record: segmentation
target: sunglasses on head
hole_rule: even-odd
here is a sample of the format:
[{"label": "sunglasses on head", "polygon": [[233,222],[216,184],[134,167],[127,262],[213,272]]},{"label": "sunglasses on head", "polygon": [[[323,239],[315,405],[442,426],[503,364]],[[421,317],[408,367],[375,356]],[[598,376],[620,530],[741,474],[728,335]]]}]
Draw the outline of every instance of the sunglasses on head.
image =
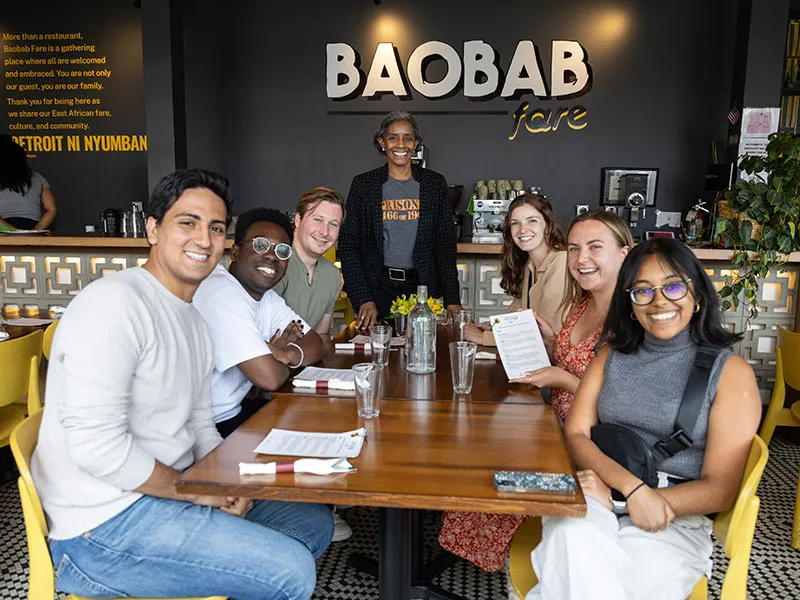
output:
[{"label": "sunglasses on head", "polygon": [[[274,254],[279,260],[286,261],[292,256],[293,250],[290,244],[284,243],[273,243],[268,238],[261,236],[251,238],[251,242],[253,251],[260,255],[266,254],[270,249],[274,247]],[[244,240],[245,242],[249,240]]]},{"label": "sunglasses on head", "polygon": [[640,306],[647,305],[653,302],[656,290],[661,290],[662,295],[668,300],[675,301],[682,299],[688,294],[690,279],[681,279],[658,286],[636,287],[626,290],[629,294],[632,303]]}]

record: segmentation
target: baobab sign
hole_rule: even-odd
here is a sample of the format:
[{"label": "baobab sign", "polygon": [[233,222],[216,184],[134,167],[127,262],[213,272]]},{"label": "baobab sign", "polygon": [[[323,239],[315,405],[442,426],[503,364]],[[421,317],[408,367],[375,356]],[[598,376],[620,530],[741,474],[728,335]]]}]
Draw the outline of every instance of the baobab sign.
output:
[{"label": "baobab sign", "polygon": [[[411,89],[427,98],[438,99],[449,97],[460,88],[466,98],[482,100],[498,97],[517,100],[527,93],[544,100],[563,100],[581,96],[592,88],[592,72],[585,50],[579,42],[571,40],[553,40],[548,84],[537,48],[530,40],[520,40],[505,72],[497,65],[497,54],[492,46],[481,40],[464,41],[462,55],[450,45],[440,41],[428,41],[415,48],[404,67],[392,42],[378,43],[367,74],[360,69],[358,55],[353,47],[345,43],[329,43],[326,47],[326,97],[337,100],[349,100],[357,97],[374,98],[389,94],[405,99],[412,98]],[[523,126],[531,133],[555,132],[564,122],[570,129],[579,130],[586,126],[587,111],[584,106],[560,107],[554,110],[540,107],[531,108],[530,102],[523,101],[513,114],[512,141]],[[445,62],[445,74],[439,81],[426,80],[426,64],[439,58]]]}]

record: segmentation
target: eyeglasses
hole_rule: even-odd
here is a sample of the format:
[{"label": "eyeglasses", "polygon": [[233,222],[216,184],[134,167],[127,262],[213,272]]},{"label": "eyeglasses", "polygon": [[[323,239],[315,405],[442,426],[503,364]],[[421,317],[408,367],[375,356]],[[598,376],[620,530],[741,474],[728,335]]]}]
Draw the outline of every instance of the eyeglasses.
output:
[{"label": "eyeglasses", "polygon": [[633,303],[640,306],[648,305],[653,302],[655,295],[655,291],[660,289],[662,294],[667,300],[676,301],[685,297],[689,291],[689,283],[692,279],[682,279],[659,286],[645,287],[638,287],[626,290],[630,294],[630,298]]},{"label": "eyeglasses", "polygon": [[[274,247],[274,254],[279,260],[286,261],[292,256],[293,252],[292,246],[286,243],[273,243],[267,237],[258,236],[251,239],[253,251],[260,255],[266,254],[270,249]],[[249,240],[244,240],[245,242]]]}]

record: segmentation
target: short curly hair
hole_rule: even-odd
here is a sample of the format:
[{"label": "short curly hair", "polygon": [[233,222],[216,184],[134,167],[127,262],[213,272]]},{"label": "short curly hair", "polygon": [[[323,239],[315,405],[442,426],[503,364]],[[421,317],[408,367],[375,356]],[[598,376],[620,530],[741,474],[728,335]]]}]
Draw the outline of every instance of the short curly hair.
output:
[{"label": "short curly hair", "polygon": [[266,222],[276,224],[285,230],[290,241],[293,239],[293,226],[291,221],[287,215],[279,210],[261,207],[246,211],[239,216],[236,223],[234,241],[235,245],[240,245],[244,240],[248,230],[253,224],[257,223]]},{"label": "short curly hair", "polygon": [[409,123],[414,130],[414,134],[417,141],[417,149],[423,140],[416,119],[412,114],[406,111],[392,111],[383,118],[379,128],[373,136],[373,143],[379,154],[383,155],[384,151],[381,147],[379,139],[383,137],[388,127],[393,123],[401,121],[405,121]]}]

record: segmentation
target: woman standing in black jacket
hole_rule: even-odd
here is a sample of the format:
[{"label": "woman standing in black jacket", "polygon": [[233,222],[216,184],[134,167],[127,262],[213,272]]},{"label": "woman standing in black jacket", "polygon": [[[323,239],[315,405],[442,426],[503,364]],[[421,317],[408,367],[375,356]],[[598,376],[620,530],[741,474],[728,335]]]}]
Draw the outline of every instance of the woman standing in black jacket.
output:
[{"label": "woman standing in black jacket", "polygon": [[442,175],[412,164],[411,158],[422,140],[415,118],[407,112],[392,112],[385,117],[373,139],[374,146],[388,159],[385,166],[354,176],[346,204],[346,215],[340,235],[339,247],[345,289],[357,313],[356,326],[367,327],[389,315],[391,303],[398,295],[415,293],[417,285],[427,285],[430,297],[442,297],[449,311],[460,309],[460,294],[456,266],[456,243],[451,210],[446,198],[446,181]]}]

